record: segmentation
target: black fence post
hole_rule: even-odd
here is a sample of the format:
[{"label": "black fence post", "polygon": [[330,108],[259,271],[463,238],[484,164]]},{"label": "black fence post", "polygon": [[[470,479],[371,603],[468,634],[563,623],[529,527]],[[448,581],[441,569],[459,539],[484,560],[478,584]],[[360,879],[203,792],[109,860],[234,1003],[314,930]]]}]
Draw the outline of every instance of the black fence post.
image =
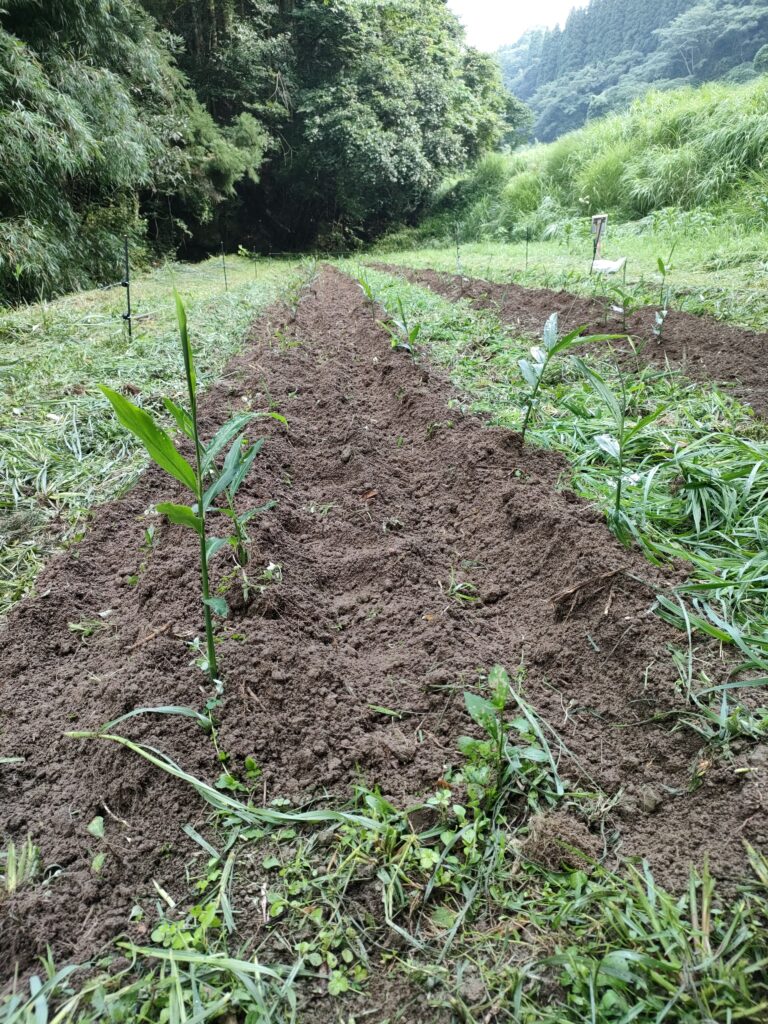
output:
[{"label": "black fence post", "polygon": [[225,288],[225,292],[228,292],[228,287],[227,272],[225,255],[224,244],[222,240],[221,245],[221,254],[223,270]]},{"label": "black fence post", "polygon": [[129,248],[128,236],[124,237],[124,277],[121,283],[126,290],[126,296],[127,310],[123,315],[123,320],[127,323],[129,339],[132,339],[132,321],[131,298],[130,275]]}]

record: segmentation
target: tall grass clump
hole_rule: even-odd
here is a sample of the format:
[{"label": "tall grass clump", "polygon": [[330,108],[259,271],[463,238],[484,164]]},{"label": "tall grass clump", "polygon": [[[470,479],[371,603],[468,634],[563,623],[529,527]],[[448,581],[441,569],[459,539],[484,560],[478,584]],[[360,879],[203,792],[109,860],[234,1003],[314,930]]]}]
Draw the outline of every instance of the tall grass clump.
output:
[{"label": "tall grass clump", "polygon": [[[700,87],[650,93],[635,102],[627,111],[597,120],[544,146],[535,146],[514,155],[491,155],[455,183],[426,211],[424,222],[411,232],[400,232],[399,245],[450,238],[447,227],[460,213],[466,242],[518,237],[521,222],[536,239],[553,236],[552,223],[605,211],[623,220],[633,220],[670,207],[693,210],[725,203],[738,215],[754,220],[754,196],[763,180],[763,161],[768,150],[768,81],[768,76],[746,84],[712,83]],[[392,249],[391,238],[383,244]]]}]

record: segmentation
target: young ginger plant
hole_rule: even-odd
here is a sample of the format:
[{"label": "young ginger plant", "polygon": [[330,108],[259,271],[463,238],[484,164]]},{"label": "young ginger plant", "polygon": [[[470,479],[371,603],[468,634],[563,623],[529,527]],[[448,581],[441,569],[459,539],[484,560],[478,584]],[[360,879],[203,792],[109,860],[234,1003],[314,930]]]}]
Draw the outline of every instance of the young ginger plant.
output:
[{"label": "young ginger plant", "polygon": [[534,409],[538,402],[538,395],[550,362],[555,356],[564,352],[578,344],[619,339],[621,335],[602,335],[582,336],[583,326],[558,339],[558,313],[553,313],[545,323],[542,338],[542,345],[533,346],[530,350],[531,359],[522,358],[518,360],[518,366],[525,381],[530,389],[525,401],[525,414],[521,431],[521,443],[524,444],[529,422]]},{"label": "young ginger plant", "polygon": [[[184,306],[179,296],[175,294],[177,316],[189,401],[188,411],[166,398],[164,404],[180,429],[193,442],[194,456],[192,464],[180,453],[169,434],[158,425],[150,414],[105,385],[100,388],[110,402],[120,423],[137,437],[156,464],[194,494],[194,504],[186,505],[164,502],[155,506],[170,522],[193,530],[199,537],[201,594],[204,611],[208,673],[213,681],[219,679],[212,616],[226,617],[229,608],[224,598],[210,595],[209,560],[223,547],[232,546],[236,560],[242,567],[247,559],[245,548],[245,525],[252,516],[270,505],[238,515],[234,505],[235,496],[263,445],[263,441],[247,446],[244,429],[257,416],[269,416],[285,424],[285,418],[274,412],[251,412],[235,415],[222,426],[206,446],[199,437],[196,373]],[[232,524],[233,533],[222,538],[208,534],[208,517],[215,513],[223,514]],[[228,445],[229,450],[220,469],[215,461]],[[227,502],[226,508],[219,508],[214,503],[221,494]]]}]

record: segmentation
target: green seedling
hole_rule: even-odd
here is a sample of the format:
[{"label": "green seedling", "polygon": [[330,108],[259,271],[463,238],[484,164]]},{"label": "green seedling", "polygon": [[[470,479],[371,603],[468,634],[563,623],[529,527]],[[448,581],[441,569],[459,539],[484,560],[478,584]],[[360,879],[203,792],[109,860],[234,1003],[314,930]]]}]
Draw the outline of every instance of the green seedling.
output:
[{"label": "green seedling", "polygon": [[371,283],[365,271],[361,268],[359,274],[356,279],[357,283],[364,295],[366,304],[368,305],[372,315],[375,319],[376,297]]},{"label": "green seedling", "polygon": [[625,288],[617,285],[610,289],[617,301],[612,307],[612,311],[622,317],[622,331],[627,332],[627,320],[638,309],[640,304],[636,296]]},{"label": "green seedling", "polygon": [[659,305],[664,308],[668,303],[669,293],[666,282],[673,269],[672,259],[677,243],[676,241],[672,246],[666,262],[660,257],[657,258],[657,265],[662,278],[660,294]]},{"label": "green seedling", "polygon": [[[466,581],[460,581],[456,575],[455,570],[451,570],[447,585],[444,589],[448,597],[460,604],[465,605],[473,604],[477,603],[480,599],[478,595],[476,586],[470,582]],[[442,590],[444,586],[440,583]]]},{"label": "green seedling", "polygon": [[[468,762],[464,770],[469,801],[490,812],[498,803],[516,795],[524,798],[530,809],[536,810],[539,805],[554,805],[565,793],[551,750],[534,711],[516,691],[505,669],[497,664],[488,674],[489,697],[469,692],[463,694],[468,714],[483,731],[486,738],[460,737],[458,747]],[[508,710],[516,710],[515,716],[508,721]],[[512,742],[516,733],[518,742]],[[518,678],[522,679],[522,668]]]},{"label": "green seedling", "polygon": [[546,322],[542,337],[543,345],[530,348],[531,359],[522,358],[517,362],[525,382],[529,385],[530,389],[525,401],[525,414],[521,432],[521,444],[525,443],[526,434],[532,413],[537,404],[540,389],[550,362],[556,356],[565,352],[576,344],[583,344],[618,339],[620,335],[602,335],[582,336],[583,326],[558,339],[558,313],[553,313]]},{"label": "green seedling", "polygon": [[[244,429],[256,416],[269,416],[283,423],[286,419],[278,414],[248,412],[234,416],[223,425],[208,444],[204,445],[199,436],[197,404],[197,384],[193,354],[187,327],[186,312],[179,296],[175,293],[176,309],[189,401],[189,410],[185,410],[167,398],[163,402],[179,428],[194,444],[194,459],[192,464],[180,453],[168,433],[157,424],[151,415],[105,385],[101,389],[110,402],[120,423],[138,438],[154,461],[168,474],[192,492],[196,501],[192,506],[166,502],[157,505],[157,511],[173,523],[193,530],[199,537],[201,594],[204,611],[207,656],[206,668],[212,680],[217,680],[218,673],[212,615],[227,617],[228,607],[225,598],[211,595],[209,576],[209,560],[222,549],[231,546],[240,565],[245,559],[245,525],[260,509],[238,515],[234,506],[234,499],[264,442],[247,445]],[[209,536],[207,528],[208,516],[214,513],[223,514],[233,524],[234,534],[222,537]],[[221,469],[217,467],[216,458],[231,444]],[[227,503],[225,509],[214,504],[221,495]]]},{"label": "green seedling", "polygon": [[421,332],[421,324],[417,323],[411,326],[408,321],[403,304],[402,299],[398,296],[398,304],[399,318],[391,318],[387,321],[381,321],[382,325],[390,335],[393,350],[401,350],[413,354],[416,342]]},{"label": "green seedling", "polygon": [[33,843],[30,837],[17,847],[11,840],[4,851],[0,856],[0,900],[3,895],[11,896],[24,886],[32,882],[40,871],[40,851]]},{"label": "green seedling", "polygon": [[669,313],[670,291],[667,285],[667,279],[673,268],[671,260],[677,243],[675,241],[666,262],[660,256],[657,261],[658,268],[662,278],[659,302],[659,308],[656,312],[653,332],[658,344],[662,341],[664,326]]},{"label": "green seedling", "polygon": [[[100,815],[93,818],[87,827],[88,833],[101,844],[105,844],[105,835],[104,818]],[[91,871],[95,874],[100,874],[103,868],[106,858],[106,851],[101,849],[94,852],[92,851]]]},{"label": "green seedling", "polygon": [[614,429],[612,433],[599,434],[594,439],[597,445],[616,465],[615,502],[611,517],[613,524],[622,537],[624,533],[622,527],[622,491],[627,450],[632,440],[660,417],[667,409],[668,405],[662,405],[632,425],[627,422],[628,401],[624,378],[620,375],[621,389],[620,396],[614,393],[600,374],[589,366],[581,358],[575,358],[574,362],[581,373],[592,386],[609,411]]}]

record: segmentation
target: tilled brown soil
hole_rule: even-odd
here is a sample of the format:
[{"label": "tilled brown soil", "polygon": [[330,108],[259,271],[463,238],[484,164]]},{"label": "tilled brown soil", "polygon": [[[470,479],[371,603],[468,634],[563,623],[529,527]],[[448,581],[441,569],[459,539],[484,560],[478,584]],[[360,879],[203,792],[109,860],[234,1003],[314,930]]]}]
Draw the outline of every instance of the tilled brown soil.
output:
[{"label": "tilled brown soil", "polygon": [[[679,886],[689,864],[709,855],[715,874],[730,884],[746,872],[742,840],[768,842],[768,817],[759,797],[766,764],[753,754],[746,775],[715,764],[689,792],[699,744],[694,735],[648,721],[655,712],[682,706],[674,694],[676,675],[667,647],[682,638],[650,613],[654,590],[671,582],[614,540],[599,513],[557,484],[569,475],[564,460],[548,452],[520,449],[517,436],[448,410],[452,388],[433,371],[392,350],[353,282],[332,270],[323,270],[300,305],[295,323],[277,309],[258,321],[250,344],[203,402],[206,437],[236,408],[276,406],[288,417],[288,428],[269,421],[267,443],[242,493],[244,507],[273,497],[278,505],[252,524],[251,569],[279,562],[284,580],[235,610],[219,647],[226,689],[219,736],[235,773],[250,754],[263,766],[264,797],[343,799],[360,778],[399,802],[430,792],[448,764],[459,764],[456,737],[468,729],[461,692],[497,661],[513,671],[524,663],[526,697],[567,744],[560,771],[623,795],[609,818],[610,864],[620,855],[646,856],[662,881]],[[202,828],[206,809],[193,792],[113,743],[65,739],[66,730],[93,728],[136,707],[203,704],[209,692],[185,642],[201,632],[195,539],[181,528],[158,522],[152,550],[142,547],[148,509],[160,500],[185,500],[179,488],[153,468],[127,496],[99,511],[83,543],[50,565],[32,597],[10,616],[1,639],[2,755],[25,757],[22,766],[0,766],[1,841],[31,835],[56,873],[47,883],[0,902],[0,961],[4,978],[28,969],[49,943],[57,960],[83,960],[125,927],[133,903],[154,893],[153,879],[175,898],[184,899],[182,861],[196,849],[180,830],[187,821]],[[210,743],[192,721],[146,715],[123,724],[124,733],[163,750],[194,774],[212,781],[218,773]],[[446,593],[451,573],[476,585],[481,601],[463,608]],[[106,841],[92,838],[86,827],[96,814],[106,817]],[[101,627],[86,638],[70,627],[108,613]],[[108,855],[100,875],[89,868],[99,849]],[[400,721],[378,713],[375,705],[400,711]]]},{"label": "tilled brown soil", "polygon": [[373,264],[378,268],[429,288],[449,299],[466,298],[478,309],[492,308],[504,322],[518,329],[524,334],[539,337],[546,319],[554,312],[559,313],[562,332],[584,326],[592,333],[628,333],[639,350],[640,359],[659,366],[671,365],[694,379],[728,385],[729,393],[750,404],[762,416],[768,415],[768,333],[759,333],[724,324],[710,317],[701,317],[673,310],[668,313],[660,342],[654,336],[656,307],[644,307],[628,317],[625,330],[621,315],[614,312],[605,300],[580,297],[568,292],[528,288],[514,284],[498,284],[432,270],[414,270],[397,265]]}]

